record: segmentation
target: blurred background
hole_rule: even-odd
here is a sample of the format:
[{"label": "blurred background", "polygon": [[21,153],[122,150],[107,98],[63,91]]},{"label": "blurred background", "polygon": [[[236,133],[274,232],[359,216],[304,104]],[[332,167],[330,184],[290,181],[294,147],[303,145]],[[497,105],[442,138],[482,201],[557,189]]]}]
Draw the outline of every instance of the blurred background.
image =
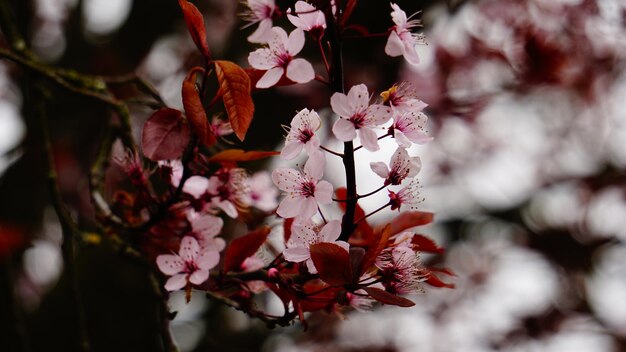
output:
[{"label": "blurred background", "polygon": [[[421,258],[426,262],[455,270],[455,289],[425,289],[412,309],[382,307],[370,313],[349,312],[342,317],[322,313],[310,316],[310,330],[304,334],[300,326],[273,330],[229,308],[217,305],[198,294],[185,306],[183,296],[173,295],[169,304],[179,312],[171,327],[182,351],[336,351],[340,352],[451,351],[532,351],[613,352],[626,351],[626,23],[626,0],[464,0],[432,1],[396,1],[409,15],[420,10],[428,45],[418,47],[422,63],[408,68],[402,59],[384,55],[385,38],[353,39],[345,44],[346,84],[367,83],[373,93],[384,91],[397,81],[408,81],[426,103],[433,143],[410,151],[422,159],[421,183],[424,200],[420,210],[435,212],[436,223],[418,230],[447,248],[444,256]],[[60,252],[61,229],[46,192],[40,127],[28,103],[30,75],[3,59],[0,64],[0,351],[12,351],[20,337],[29,351],[73,351],[76,335],[70,291]],[[187,69],[202,62],[188,34],[176,0],[8,0],[16,23],[37,55],[55,65],[97,75],[118,76],[135,72],[153,83],[170,107],[181,107],[180,86]],[[105,246],[86,246],[78,252],[78,272],[93,351],[158,351],[156,300],[151,293],[145,269],[119,257]],[[54,150],[63,197],[83,228],[96,230],[89,198],[87,175],[108,113],[102,106],[59,90],[48,107]],[[243,148],[272,150],[282,147],[282,124],[288,124],[296,110],[306,107],[326,112],[330,94],[319,83],[255,92],[256,116]],[[209,44],[215,57],[232,60],[247,68],[247,53],[256,48],[245,40],[254,28],[244,28],[239,16],[245,8],[233,0],[193,1],[204,12]],[[385,32],[391,25],[388,1],[368,0],[359,4],[350,23],[366,25],[372,33]],[[369,169],[369,161],[387,161],[395,148],[394,141],[384,141],[380,152],[359,156],[358,181],[362,191],[374,188],[380,181]],[[134,132],[138,138],[151,109],[133,105]],[[304,53],[323,71],[314,43],[308,41]],[[372,221],[379,224],[394,214],[379,213]],[[374,198],[362,207],[374,210],[382,200]],[[342,174],[327,174],[335,185],[343,183]],[[268,297],[265,302],[270,310],[276,302]]]}]

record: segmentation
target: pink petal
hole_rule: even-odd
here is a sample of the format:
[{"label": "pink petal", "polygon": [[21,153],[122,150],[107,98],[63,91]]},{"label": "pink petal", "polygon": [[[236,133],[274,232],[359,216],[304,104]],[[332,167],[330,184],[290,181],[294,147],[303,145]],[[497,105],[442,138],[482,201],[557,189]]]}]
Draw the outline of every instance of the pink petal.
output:
[{"label": "pink petal", "polygon": [[267,43],[271,39],[273,35],[272,26],[272,19],[267,18],[260,21],[258,28],[246,39],[252,43]]},{"label": "pink petal", "polygon": [[270,48],[273,52],[277,51],[281,53],[286,49],[289,41],[288,36],[286,32],[283,28],[276,26],[272,28],[274,34],[273,38],[269,41]]},{"label": "pink petal", "polygon": [[194,237],[190,236],[185,236],[181,241],[179,253],[180,257],[186,262],[194,262],[199,254],[200,249],[199,245],[197,241]]},{"label": "pink petal", "polygon": [[225,240],[221,238],[210,238],[212,239],[207,239],[204,244],[201,248],[204,251],[215,251],[220,252],[225,248],[226,244]]},{"label": "pink petal", "polygon": [[408,40],[404,42],[404,57],[407,62],[413,65],[416,65],[420,63],[419,57],[417,53],[414,40],[411,39],[409,42]]},{"label": "pink petal", "polygon": [[421,163],[421,159],[417,156],[409,159],[409,172],[406,177],[413,177],[417,175],[421,169],[422,164]]},{"label": "pink petal", "polygon": [[304,207],[303,197],[294,197],[287,195],[279,205],[276,211],[278,215],[284,218],[290,218],[298,216],[302,211]]},{"label": "pink petal", "polygon": [[378,142],[376,133],[372,130],[368,128],[362,128],[358,130],[358,131],[361,142],[364,148],[371,152],[378,151],[380,148]]},{"label": "pink petal", "polygon": [[184,263],[182,259],[176,255],[170,255],[164,254],[166,255],[161,255],[157,256],[156,260],[158,268],[163,274],[171,276],[180,272],[184,271]]},{"label": "pink petal", "polygon": [[296,28],[289,34],[288,42],[286,47],[288,52],[293,56],[294,56],[300,52],[304,46],[305,42],[305,37],[304,32],[301,28]]},{"label": "pink petal", "polygon": [[213,197],[212,204],[223,210],[226,215],[234,219],[238,217],[238,212],[235,206],[231,201],[227,200],[218,200],[214,198]]},{"label": "pink petal", "polygon": [[288,248],[283,251],[283,254],[285,258],[285,260],[292,262],[298,263],[310,259],[310,252],[308,248],[302,247],[295,247],[291,248]]},{"label": "pink petal", "polygon": [[410,140],[400,131],[396,129],[395,131],[394,129],[394,138],[400,147],[405,148],[409,148],[412,144]]},{"label": "pink petal", "polygon": [[187,274],[179,274],[174,276],[173,276],[169,279],[168,280],[164,286],[166,290],[171,291],[176,291],[182,288],[186,285],[187,280],[186,279]]},{"label": "pink petal", "polygon": [[319,149],[311,154],[304,167],[305,174],[309,176],[312,180],[316,181],[322,178],[325,168],[326,162],[325,155]]},{"label": "pink petal", "polygon": [[293,169],[287,168],[278,168],[272,172],[272,179],[275,185],[281,190],[287,192],[292,192],[298,189],[302,176],[298,171]]},{"label": "pink petal", "polygon": [[389,36],[385,48],[385,53],[391,57],[395,57],[403,55],[405,50],[404,45],[397,33],[394,31],[392,31]]},{"label": "pink petal", "polygon": [[370,106],[367,110],[367,126],[378,126],[383,124],[389,120],[393,116],[393,112],[392,108],[384,105],[375,104]]},{"label": "pink petal", "polygon": [[288,13],[287,16],[290,22],[295,26],[303,30],[308,30],[309,28],[308,24],[302,19],[300,17],[292,15]]},{"label": "pink petal", "polygon": [[322,180],[316,185],[315,192],[315,198],[319,204],[323,204],[324,205],[332,203],[333,186],[328,181]]},{"label": "pink petal", "polygon": [[342,93],[334,93],[331,98],[331,107],[334,112],[338,115],[342,117],[349,118],[354,112],[348,101],[348,97]]},{"label": "pink petal", "polygon": [[220,257],[219,253],[216,251],[208,251],[206,250],[200,254],[197,259],[196,263],[199,268],[204,270],[208,270],[213,268],[219,263]]},{"label": "pink petal", "polygon": [[405,134],[407,138],[411,140],[414,143],[422,145],[428,143],[434,139],[433,137],[429,135],[422,131],[416,131],[412,132],[408,132]]},{"label": "pink petal", "polygon": [[192,226],[192,229],[195,233],[200,234],[207,236],[214,236],[218,235],[221,231],[223,226],[223,220],[219,217],[214,216],[209,214],[202,213],[190,212],[187,217],[190,222]]},{"label": "pink petal", "polygon": [[306,265],[309,272],[309,273],[314,274],[318,273],[317,272],[317,269],[316,269],[312,260],[313,259],[310,259],[306,261]]},{"label": "pink petal", "polygon": [[322,242],[335,242],[340,235],[341,231],[341,222],[338,220],[332,220],[327,223],[321,230],[319,234],[322,239]]},{"label": "pink petal", "polygon": [[273,54],[271,50],[267,48],[260,48],[250,53],[248,57],[248,61],[253,68],[262,70],[266,70],[270,69],[276,65],[275,59]]},{"label": "pink petal", "polygon": [[302,209],[300,213],[295,216],[299,217],[306,218],[311,218],[318,210],[318,203],[314,197],[309,197],[301,200],[302,205]]},{"label": "pink petal", "polygon": [[406,13],[396,4],[395,3],[391,3],[392,10],[391,14],[392,20],[395,24],[401,27],[405,26],[406,25],[407,19]]},{"label": "pink petal", "polygon": [[257,88],[268,88],[276,84],[280,79],[284,73],[284,69],[281,67],[273,67],[266,72],[259,80],[256,85]]},{"label": "pink petal", "polygon": [[191,195],[197,199],[201,197],[208,189],[209,185],[209,180],[204,177],[195,175],[187,179],[183,187],[183,192]]},{"label": "pink petal", "polygon": [[370,96],[366,84],[360,84],[359,85],[353,86],[348,93],[348,101],[351,107],[353,112],[362,111],[366,109],[369,105]]},{"label": "pink petal", "polygon": [[348,252],[349,252],[349,243],[344,241],[336,241],[334,243],[342,248]]},{"label": "pink petal", "polygon": [[340,140],[344,142],[351,141],[356,137],[356,131],[352,122],[342,118],[339,118],[335,123],[332,129],[335,136]]},{"label": "pink petal", "polygon": [[306,153],[310,156],[319,150],[320,145],[320,141],[318,137],[317,136],[313,136],[305,145],[304,144]]},{"label": "pink petal", "polygon": [[199,285],[206,281],[209,277],[209,271],[207,270],[196,270],[192,275],[191,273],[189,280],[192,284]]},{"label": "pink petal", "polygon": [[286,76],[291,80],[298,83],[305,83],[309,82],[315,78],[314,70],[311,64],[307,60],[299,58],[301,59],[295,59],[290,62],[287,67],[287,71]]},{"label": "pink petal", "polygon": [[298,156],[301,152],[304,145],[301,142],[297,141],[290,141],[292,142],[285,143],[285,145],[281,151],[281,157],[286,160],[290,160],[293,159]]},{"label": "pink petal", "polygon": [[385,163],[383,162],[371,162],[370,164],[370,168],[379,176],[384,179],[388,178],[389,173],[389,169]]}]

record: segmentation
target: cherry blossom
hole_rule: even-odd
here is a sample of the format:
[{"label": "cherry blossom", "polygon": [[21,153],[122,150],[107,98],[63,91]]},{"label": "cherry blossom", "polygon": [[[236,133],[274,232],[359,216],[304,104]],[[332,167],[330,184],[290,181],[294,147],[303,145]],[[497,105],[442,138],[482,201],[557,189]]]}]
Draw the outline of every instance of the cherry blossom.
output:
[{"label": "cherry blossom", "polygon": [[420,21],[407,18],[406,14],[398,5],[391,3],[392,10],[391,15],[392,19],[395,24],[390,33],[385,48],[385,53],[392,57],[403,56],[408,63],[415,65],[419,63],[419,58],[415,46],[418,44],[425,44],[424,36],[421,34],[414,34],[410,31],[415,27],[421,26]]},{"label": "cherry blossom", "polygon": [[240,168],[231,168],[229,169],[221,169],[208,179],[207,191],[210,196],[210,206],[219,208],[227,215],[232,218],[238,217],[237,205],[244,202],[246,195],[249,190],[246,171]]},{"label": "cherry blossom", "polygon": [[244,197],[243,201],[246,205],[255,207],[266,212],[272,211],[276,208],[278,204],[276,199],[278,194],[278,191],[273,184],[269,173],[265,171],[260,171],[251,176],[248,180],[249,189]]},{"label": "cherry blossom", "polygon": [[274,0],[248,0],[247,4],[251,11],[245,14],[246,20],[251,24],[259,23],[258,28],[247,38],[249,42],[256,43],[267,43],[272,37],[272,18],[275,12],[278,10]]},{"label": "cherry blossom", "polygon": [[316,212],[319,204],[330,204],[332,201],[333,186],[328,182],[323,180],[319,181],[323,174],[325,162],[323,154],[319,151],[311,155],[304,168],[304,172],[289,168],[280,168],[273,171],[272,176],[273,181],[279,189],[285,192],[286,196],[281,202],[276,212],[280,216],[284,218],[300,217],[309,218],[313,216]]},{"label": "cherry blossom", "polygon": [[144,186],[147,182],[147,174],[150,173],[144,170],[143,163],[139,154],[136,150],[127,149],[123,157],[113,158],[113,159],[119,166],[123,168],[124,172],[126,173],[133,184],[139,186]]},{"label": "cherry blossom", "polygon": [[292,119],[288,134],[287,133],[285,145],[281,152],[281,157],[288,160],[293,159],[299,155],[304,147],[308,155],[319,149],[320,144],[320,140],[315,134],[321,124],[321,120],[318,114],[313,110],[303,109]]},{"label": "cherry blossom", "polygon": [[310,246],[314,244],[323,243],[334,243],[349,252],[349,244],[344,241],[337,241],[341,231],[341,222],[338,220],[331,220],[318,231],[310,219],[300,221],[296,221],[292,226],[292,234],[287,244],[287,248],[282,252],[287,261],[296,262],[305,262],[309,272],[313,274],[318,273],[314,265],[310,252]]},{"label": "cherry blossom", "polygon": [[404,179],[408,177],[415,177],[421,168],[421,161],[419,157],[410,157],[408,153],[405,149],[399,147],[392,156],[390,162],[390,168],[383,162],[371,162],[370,165],[371,169],[379,176],[385,179],[384,184],[387,185],[400,185]]},{"label": "cherry blossom", "polygon": [[318,10],[313,6],[304,1],[297,1],[295,5],[295,13],[298,15],[292,15],[290,9],[287,16],[290,22],[295,26],[305,31],[309,31],[315,38],[320,38],[326,27],[326,22],[325,17],[322,11]]},{"label": "cherry blossom", "polygon": [[[241,266],[241,270],[245,272],[250,272],[258,270],[264,267],[265,265],[262,259],[258,258],[255,254],[245,259]],[[264,281],[258,280],[252,280],[254,281],[249,281],[245,283],[249,290],[254,293],[257,294],[267,290],[268,288]]]},{"label": "cherry blossom", "polygon": [[364,148],[370,151],[375,151],[379,150],[377,136],[373,129],[374,128],[383,124],[390,119],[392,112],[390,107],[377,104],[369,105],[370,98],[367,88],[364,84],[359,84],[351,88],[347,95],[342,93],[334,93],[331,99],[331,106],[333,111],[341,117],[333,126],[332,131],[338,139],[345,142],[353,140],[358,133]]},{"label": "cherry blossom", "polygon": [[234,131],[231,125],[231,123],[222,119],[218,116],[214,116],[211,122],[210,127],[215,135],[220,137],[228,135],[233,133]]},{"label": "cherry blossom", "polygon": [[187,218],[192,227],[192,231],[191,235],[193,235],[199,243],[201,250],[208,250],[220,252],[225,248],[225,243],[224,239],[217,237],[220,233],[223,227],[223,220],[220,218],[207,213],[197,212],[192,210],[187,213]]},{"label": "cherry blossom", "polygon": [[395,294],[412,294],[421,292],[420,283],[425,281],[426,277],[418,256],[410,247],[401,246],[385,249],[377,259],[376,265],[382,272],[383,279],[383,284],[388,291]]},{"label": "cherry blossom", "polygon": [[406,205],[413,209],[417,208],[418,204],[422,202],[423,198],[419,198],[420,194],[419,191],[421,187],[419,183],[416,179],[412,179],[410,183],[406,186],[398,191],[397,193],[390,190],[389,195],[390,200],[391,210],[400,209],[402,205]]},{"label": "cherry blossom", "polygon": [[348,301],[348,305],[358,311],[363,313],[368,312],[372,310],[373,306],[376,301],[367,296],[366,290],[359,289],[353,293],[347,292],[346,295]]},{"label": "cherry blossom", "polygon": [[297,28],[288,35],[282,28],[274,26],[272,39],[267,43],[269,47],[259,49],[249,54],[248,61],[253,68],[267,71],[256,84],[257,88],[268,88],[276,84],[285,73],[287,78],[297,83],[305,83],[314,79],[315,75],[312,65],[307,60],[300,58],[294,60],[294,55],[298,54],[303,48],[305,41],[304,33],[302,29]]},{"label": "cherry blossom", "polygon": [[158,268],[166,275],[171,276],[165,284],[165,288],[169,291],[175,291],[184,287],[188,283],[199,285],[206,281],[209,277],[209,270],[217,265],[219,261],[219,253],[216,251],[201,251],[197,241],[194,237],[188,236],[184,236],[181,242],[179,253],[178,255],[172,254],[159,255],[156,260]]},{"label": "cherry blossom", "polygon": [[383,103],[391,106],[396,111],[408,111],[419,112],[429,105],[417,98],[415,90],[411,86],[409,83],[404,82],[398,85],[394,85],[388,90],[379,94],[383,99]]},{"label": "cherry blossom", "polygon": [[390,131],[393,135],[394,138],[400,147],[405,148],[411,147],[412,143],[420,144],[425,144],[433,140],[433,138],[427,134],[424,128],[426,124],[428,117],[421,112],[407,111],[402,112],[396,112],[393,117],[394,119],[393,125],[391,126]]}]

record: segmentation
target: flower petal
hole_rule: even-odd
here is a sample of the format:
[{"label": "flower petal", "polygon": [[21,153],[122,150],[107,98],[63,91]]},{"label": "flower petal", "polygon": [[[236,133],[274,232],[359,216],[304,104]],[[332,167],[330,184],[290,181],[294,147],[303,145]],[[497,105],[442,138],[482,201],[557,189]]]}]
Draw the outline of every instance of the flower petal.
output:
[{"label": "flower petal", "polygon": [[389,169],[385,163],[383,162],[370,162],[370,167],[374,173],[375,173],[382,178],[385,179],[388,177],[389,173]]},{"label": "flower petal", "polygon": [[348,93],[348,101],[352,109],[353,113],[363,111],[369,106],[369,101],[370,97],[366,84],[360,84],[352,87]]},{"label": "flower petal", "polygon": [[191,195],[197,199],[201,197],[207,190],[209,186],[209,180],[204,177],[195,175],[186,180],[183,187],[183,192]]},{"label": "flower petal", "polygon": [[197,259],[196,263],[199,268],[204,270],[208,270],[213,268],[219,263],[220,257],[219,252],[215,251],[206,250],[200,254]]},{"label": "flower petal", "polygon": [[302,205],[302,209],[300,213],[296,216],[298,217],[307,219],[312,217],[318,210],[318,202],[317,202],[315,197],[309,197],[301,200]]},{"label": "flower petal", "polygon": [[292,262],[298,263],[310,259],[310,252],[308,248],[304,247],[291,247],[293,248],[288,248],[283,251],[283,253],[285,260]]},{"label": "flower petal", "polygon": [[195,262],[200,250],[199,244],[195,238],[191,236],[185,236],[181,241],[179,253],[180,257],[186,262]]},{"label": "flower petal", "polygon": [[398,35],[395,30],[390,33],[385,48],[385,53],[391,57],[395,57],[403,55],[405,50],[404,44]]},{"label": "flower petal", "polygon": [[378,144],[377,134],[371,129],[367,128],[362,128],[357,131],[361,140],[363,147],[369,151],[378,151],[380,148]]},{"label": "flower petal", "polygon": [[304,46],[305,42],[305,37],[304,32],[301,28],[296,28],[290,33],[286,47],[288,52],[293,56],[294,56],[300,52]]},{"label": "flower petal", "polygon": [[281,190],[289,193],[294,192],[298,189],[302,178],[302,174],[298,171],[294,169],[288,168],[277,168],[272,173],[272,179],[275,185]]},{"label": "flower petal", "polygon": [[332,129],[335,137],[344,142],[351,141],[356,137],[356,131],[353,123],[345,119],[341,118],[335,122]]},{"label": "flower petal", "polygon": [[291,80],[298,83],[305,83],[309,82],[315,78],[315,73],[313,68],[311,64],[306,60],[301,58],[299,59],[295,59],[290,62],[287,67],[286,77]]},{"label": "flower petal", "polygon": [[276,64],[273,54],[271,50],[267,48],[260,48],[250,53],[248,57],[248,61],[253,68],[263,70],[267,70],[277,65]]},{"label": "flower petal", "polygon": [[338,220],[332,220],[327,223],[320,231],[319,235],[323,242],[335,242],[340,235],[341,231],[341,222]]},{"label": "flower petal", "polygon": [[166,254],[162,255],[158,255],[156,259],[157,265],[159,269],[163,274],[168,275],[173,275],[182,272],[184,269],[184,262],[180,257],[176,255],[171,255]]},{"label": "flower petal", "polygon": [[377,126],[381,125],[385,123],[392,117],[393,113],[393,109],[387,106],[375,104],[367,108],[367,126]]},{"label": "flower petal", "polygon": [[416,65],[419,64],[420,60],[416,49],[416,44],[414,40],[408,40],[404,42],[404,57],[407,62],[412,65]]},{"label": "flower petal", "polygon": [[189,280],[192,284],[199,285],[206,281],[209,277],[209,271],[207,270],[196,270],[190,275]]},{"label": "flower petal", "polygon": [[293,159],[298,156],[301,152],[304,145],[301,142],[297,141],[286,142],[281,152],[281,157],[286,160],[290,160]]},{"label": "flower petal", "polygon": [[334,112],[339,116],[347,118],[351,117],[354,112],[351,107],[348,101],[348,97],[345,94],[336,92],[332,95],[331,100],[331,107]]},{"label": "flower petal", "polygon": [[280,79],[284,73],[284,69],[281,67],[273,67],[266,72],[259,80],[256,85],[257,88],[268,88],[276,84]]},{"label": "flower petal", "polygon": [[325,169],[326,161],[324,153],[318,150],[311,154],[304,167],[305,174],[309,176],[314,182],[322,178]]},{"label": "flower petal", "polygon": [[186,285],[187,280],[186,279],[187,274],[179,274],[174,276],[173,276],[169,279],[168,280],[164,286],[166,290],[171,291],[176,291],[182,288]]},{"label": "flower petal", "polygon": [[328,181],[322,180],[316,185],[315,192],[315,198],[319,204],[323,204],[324,205],[332,203],[333,186]]},{"label": "flower petal", "polygon": [[266,43],[271,39],[273,34],[272,27],[272,20],[268,18],[260,21],[258,28],[246,39],[252,43],[258,43],[262,44]]},{"label": "flower petal", "polygon": [[295,197],[288,195],[282,200],[277,209],[276,212],[278,215],[284,218],[292,218],[298,216],[303,210],[304,206],[303,197]]}]

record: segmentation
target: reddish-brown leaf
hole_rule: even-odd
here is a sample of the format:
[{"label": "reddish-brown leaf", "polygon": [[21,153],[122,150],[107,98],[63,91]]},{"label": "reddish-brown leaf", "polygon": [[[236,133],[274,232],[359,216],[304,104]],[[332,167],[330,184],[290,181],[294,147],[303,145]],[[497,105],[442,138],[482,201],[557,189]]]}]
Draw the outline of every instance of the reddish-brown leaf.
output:
[{"label": "reddish-brown leaf", "polygon": [[23,248],[26,244],[24,231],[12,224],[0,223],[0,259],[8,257],[12,254],[18,250]]},{"label": "reddish-brown leaf", "polygon": [[235,133],[238,138],[243,141],[254,115],[254,105],[251,95],[251,85],[250,78],[244,69],[232,62],[228,61],[215,61],[215,67],[220,87],[220,91],[223,95],[222,99],[228,115],[230,122]]},{"label": "reddish-brown leaf", "polygon": [[280,154],[280,152],[270,151],[246,151],[239,149],[229,149],[220,152],[212,156],[208,161],[217,162],[239,162],[252,161],[261,159]]},{"label": "reddish-brown leaf", "polygon": [[199,71],[203,75],[205,74],[205,70],[200,67],[193,67],[188,73],[183,82],[182,89],[182,100],[187,118],[191,125],[193,133],[196,134],[201,142],[208,147],[213,146],[216,142],[216,137],[210,125],[198,91],[196,87],[196,75]]},{"label": "reddish-brown leaf", "polygon": [[426,272],[426,278],[425,282],[430,285],[434,287],[441,288],[448,288],[452,289],[456,287],[453,283],[448,283],[444,282],[431,271],[436,271],[443,272],[447,274],[452,272],[448,270],[444,269],[430,269],[430,271]]},{"label": "reddish-brown leaf", "polygon": [[320,279],[330,285],[341,285],[351,283],[353,275],[352,274],[350,258],[348,252],[340,246],[333,243],[318,243],[310,246],[311,257],[319,275]]},{"label": "reddish-brown leaf", "polygon": [[261,246],[266,240],[270,232],[270,227],[263,227],[245,235],[245,236],[234,239],[226,249],[224,255],[224,273],[233,270],[238,270],[245,259],[253,255]]},{"label": "reddish-brown leaf", "polygon": [[373,287],[364,287],[363,289],[374,299],[381,303],[403,307],[410,307],[415,305],[415,303],[407,299],[390,293],[381,289]]},{"label": "reddish-brown leaf", "polygon": [[412,239],[411,242],[415,250],[423,252],[442,254],[444,253],[444,248],[440,247],[431,239],[423,235],[415,234]]},{"label": "reddish-brown leaf", "polygon": [[404,212],[399,215],[392,220],[391,225],[391,234],[394,235],[399,233],[407,229],[412,227],[424,225],[432,222],[434,217],[434,213],[415,211],[411,212]]},{"label": "reddish-brown leaf", "polygon": [[212,60],[206,39],[206,31],[203,16],[197,8],[196,6],[186,0],[179,0],[179,5],[182,9],[185,21],[191,36],[195,44],[207,61]]},{"label": "reddish-brown leaf", "polygon": [[391,225],[387,224],[384,228],[379,230],[375,232],[372,243],[369,247],[363,259],[362,266],[362,270],[366,270],[374,264],[378,255],[379,255],[384,248],[386,248],[390,237],[391,237]]},{"label": "reddish-brown leaf", "polygon": [[167,108],[162,108],[154,113],[144,124],[142,135],[142,147],[144,155],[153,161],[179,159],[189,142],[190,136],[189,128],[181,112],[175,109]]},{"label": "reddish-brown leaf", "polygon": [[291,236],[292,233],[291,228],[295,218],[287,218],[289,219],[285,219],[283,223],[284,237],[284,243],[286,244],[289,240]]}]

